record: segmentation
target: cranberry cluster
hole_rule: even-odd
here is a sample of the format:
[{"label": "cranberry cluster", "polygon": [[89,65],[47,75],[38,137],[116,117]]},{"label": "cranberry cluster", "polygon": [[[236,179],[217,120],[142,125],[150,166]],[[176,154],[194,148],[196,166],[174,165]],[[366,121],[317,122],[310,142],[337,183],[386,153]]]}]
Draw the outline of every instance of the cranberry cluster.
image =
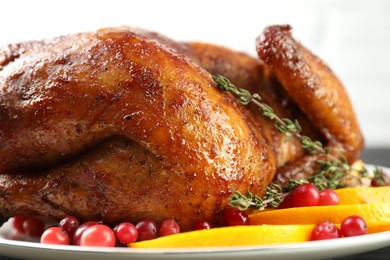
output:
[{"label": "cranberry cluster", "polygon": [[[68,216],[61,220],[57,226],[50,227],[44,230],[44,222],[36,218],[20,216],[14,218],[13,223],[14,229],[21,233],[24,233],[30,236],[40,237],[41,243],[50,244],[74,245],[87,246],[104,246],[109,247],[120,246],[139,241],[149,240],[159,237],[175,234],[180,232],[180,227],[174,219],[166,219],[159,226],[154,221],[147,219],[141,221],[134,225],[128,222],[122,222],[111,228],[101,222],[95,221],[89,221],[82,223],[74,216]],[[332,190],[324,190],[320,191],[312,184],[306,183],[298,186],[288,195],[284,199],[278,208],[336,205],[339,203],[339,198],[337,193]],[[366,234],[367,230],[366,222],[359,216],[353,215],[345,219],[339,228],[331,222],[324,222],[316,225],[311,234],[311,240],[317,240],[353,236]],[[230,207],[225,209],[222,215],[221,224],[223,226],[250,225],[250,219],[247,213]],[[193,230],[209,229],[213,226],[207,221],[199,221],[194,223]]]},{"label": "cranberry cluster", "polygon": [[[159,237],[175,234],[180,232],[180,227],[174,219],[166,219],[159,226],[155,222],[149,219],[143,220],[134,225],[128,222],[124,222],[117,224],[113,229],[101,222],[95,221],[89,221],[82,223],[74,216],[68,216],[61,220],[57,226],[51,226],[44,230],[44,223],[42,220],[32,217],[19,216],[13,218],[13,225],[16,231],[35,237],[40,237],[40,242],[46,244],[51,244],[89,246],[104,246],[109,247],[120,246],[139,241],[149,240]],[[244,212],[234,208],[228,208],[223,212],[222,219],[222,226],[249,225],[249,216]],[[212,225],[206,221],[199,221],[194,223],[193,230],[211,229]]]},{"label": "cranberry cluster", "polygon": [[354,236],[363,235],[367,233],[367,225],[365,221],[362,217],[356,215],[352,215],[344,219],[341,224],[340,229],[337,226],[330,222],[324,222],[316,225],[313,230],[311,234],[311,240],[320,240],[337,238]]},{"label": "cranberry cluster", "polygon": [[288,195],[287,195],[279,206],[279,208],[302,207],[316,206],[339,205],[339,199],[338,195],[334,190],[328,189],[323,190],[319,191],[317,187],[310,183],[305,183],[298,186]]},{"label": "cranberry cluster", "polygon": [[[146,219],[139,222],[135,225],[128,222],[123,222],[118,224],[112,229],[101,222],[95,221],[89,221],[82,223],[74,216],[67,216],[58,223],[58,226],[53,226],[44,230],[44,223],[42,220],[32,217],[19,216],[13,218],[13,226],[16,231],[34,237],[40,237],[40,242],[47,244],[75,245],[86,246],[103,246],[110,247],[119,246],[137,241],[141,241],[163,236],[174,234],[180,232],[180,227],[174,219],[166,219],[158,226],[154,221]],[[201,229],[210,228],[210,225],[206,222],[199,222],[196,229]]]},{"label": "cranberry cluster", "polygon": [[[287,195],[278,208],[302,207],[319,206],[338,205],[340,200],[338,195],[334,190],[328,189],[320,191],[312,183],[306,183],[298,186],[288,195]],[[352,215],[343,220],[339,229],[334,223],[328,222],[324,222],[316,225],[313,230],[311,236],[311,240],[320,240],[353,236],[362,235],[367,233],[367,225],[364,219],[356,215]]]}]

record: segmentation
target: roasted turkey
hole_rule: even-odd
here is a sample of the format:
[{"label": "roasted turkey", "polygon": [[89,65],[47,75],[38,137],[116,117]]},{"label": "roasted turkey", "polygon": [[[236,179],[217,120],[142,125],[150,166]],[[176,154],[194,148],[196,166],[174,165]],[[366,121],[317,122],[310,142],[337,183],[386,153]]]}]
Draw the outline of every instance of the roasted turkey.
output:
[{"label": "roasted turkey", "polygon": [[325,64],[292,38],[290,26],[269,26],[256,41],[260,59],[219,46],[209,44],[176,42],[156,33],[127,27],[101,29],[96,32],[64,36],[49,40],[25,42],[6,46],[0,49],[0,212],[5,217],[20,215],[40,215],[59,219],[67,215],[74,215],[83,220],[101,220],[109,224],[125,221],[135,222],[148,218],[160,221],[166,218],[176,218],[183,230],[189,230],[194,221],[207,220],[215,223],[220,213],[226,206],[231,190],[250,191],[260,195],[264,194],[265,188],[272,180],[283,184],[288,178],[302,178],[315,172],[319,155],[305,154],[298,141],[278,132],[271,121],[263,117],[255,106],[244,107],[230,94],[219,90],[211,75],[222,74],[238,86],[257,93],[282,116],[299,119],[306,134],[325,143],[332,151],[344,153],[350,162],[358,158],[363,145],[363,138],[347,94],[339,80]]}]

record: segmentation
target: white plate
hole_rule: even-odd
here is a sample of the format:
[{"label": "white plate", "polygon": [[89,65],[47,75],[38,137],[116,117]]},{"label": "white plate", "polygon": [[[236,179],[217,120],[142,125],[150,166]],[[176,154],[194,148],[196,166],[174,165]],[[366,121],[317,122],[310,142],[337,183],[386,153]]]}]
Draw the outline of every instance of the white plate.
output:
[{"label": "white plate", "polygon": [[[385,247],[390,245],[390,231],[361,236],[338,239],[279,245],[259,246],[222,247],[179,249],[175,248],[169,249],[143,249],[121,248],[86,247],[72,246],[46,245],[40,243],[6,239],[10,232],[10,227],[8,222],[0,230],[0,255],[28,259],[60,259],[84,260],[88,258],[99,260],[100,259],[206,259],[238,259],[242,260],[251,259],[324,259],[357,254]],[[390,169],[382,167],[385,172],[389,173]]]},{"label": "white plate", "polygon": [[318,241],[313,241],[302,243],[268,246],[233,247],[217,248],[170,249],[153,249],[109,248],[82,247],[76,246],[63,246],[47,245],[31,242],[16,241],[4,239],[0,239],[0,251],[2,255],[20,258],[31,259],[81,260],[90,259],[98,260],[102,259],[211,259],[240,259],[240,260],[253,259],[324,259],[357,254],[381,248],[390,245],[390,231],[380,233],[348,238]]}]

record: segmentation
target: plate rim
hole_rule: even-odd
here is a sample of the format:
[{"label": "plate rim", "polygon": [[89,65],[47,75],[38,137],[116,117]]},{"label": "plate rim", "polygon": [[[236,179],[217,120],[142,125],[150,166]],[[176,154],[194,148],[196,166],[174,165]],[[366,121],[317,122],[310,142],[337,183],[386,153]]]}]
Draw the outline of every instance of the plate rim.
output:
[{"label": "plate rim", "polygon": [[210,247],[179,248],[140,248],[118,247],[99,247],[67,245],[57,245],[43,244],[36,242],[13,240],[0,237],[0,249],[3,245],[28,248],[45,249],[62,251],[95,252],[103,253],[118,252],[147,253],[162,253],[166,254],[189,253],[200,253],[223,252],[235,252],[253,250],[269,250],[276,249],[289,250],[297,248],[301,249],[306,247],[311,248],[317,248],[330,245],[345,246],[339,244],[354,244],[356,247],[356,242],[366,240],[370,243],[375,242],[380,238],[387,237],[390,247],[390,230],[381,232],[352,237],[343,237],[341,241],[338,239],[333,239],[282,244],[264,245],[242,246],[232,246]]}]

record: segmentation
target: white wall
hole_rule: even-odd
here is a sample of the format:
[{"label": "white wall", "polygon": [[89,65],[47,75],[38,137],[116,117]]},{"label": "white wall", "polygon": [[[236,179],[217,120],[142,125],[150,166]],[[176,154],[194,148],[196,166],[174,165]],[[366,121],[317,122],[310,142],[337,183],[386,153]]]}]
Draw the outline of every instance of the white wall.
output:
[{"label": "white wall", "polygon": [[265,1],[243,0],[234,1],[224,0],[198,0],[194,1],[174,0],[148,0],[126,1],[113,0],[77,1],[72,0],[62,1],[2,1],[0,8],[0,45],[17,41],[45,38],[62,34],[97,29],[103,27],[122,25],[136,26],[158,31],[177,40],[193,40],[217,43],[254,54],[254,40],[266,25],[290,23],[294,28],[294,36],[327,62],[343,81],[350,95],[365,135],[367,146],[390,146],[390,71],[390,42],[390,1],[382,0],[327,0]]}]

